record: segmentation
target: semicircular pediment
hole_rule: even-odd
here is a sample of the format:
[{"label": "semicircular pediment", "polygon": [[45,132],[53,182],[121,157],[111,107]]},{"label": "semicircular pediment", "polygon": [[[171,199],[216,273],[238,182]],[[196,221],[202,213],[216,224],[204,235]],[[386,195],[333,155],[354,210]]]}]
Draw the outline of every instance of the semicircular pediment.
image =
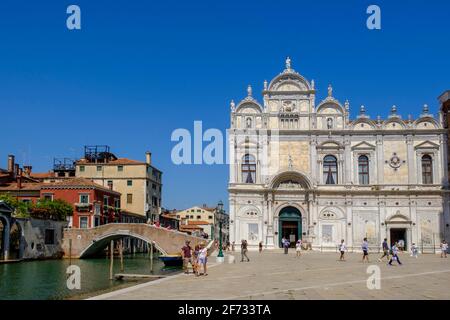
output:
[{"label": "semicircular pediment", "polygon": [[269,185],[273,189],[283,189],[287,190],[304,189],[310,189],[311,187],[310,179],[305,175],[299,172],[295,171],[287,171],[277,174],[272,180]]}]

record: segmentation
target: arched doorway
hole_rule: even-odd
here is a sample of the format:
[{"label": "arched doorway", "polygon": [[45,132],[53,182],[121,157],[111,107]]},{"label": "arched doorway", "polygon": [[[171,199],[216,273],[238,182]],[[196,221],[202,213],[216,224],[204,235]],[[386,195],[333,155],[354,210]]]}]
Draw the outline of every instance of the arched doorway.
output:
[{"label": "arched doorway", "polygon": [[9,259],[16,260],[22,259],[21,254],[22,234],[22,230],[18,222],[17,221],[13,223],[12,224],[10,228],[9,241]]},{"label": "arched doorway", "polygon": [[5,237],[9,237],[9,232],[7,231],[7,227],[6,220],[1,217],[0,218],[0,260],[4,260],[5,259],[4,254],[5,256],[5,243],[7,243]]},{"label": "arched doorway", "polygon": [[289,206],[282,209],[279,214],[279,246],[282,247],[282,241],[283,237],[287,239],[291,242],[291,246],[294,246],[296,241],[301,238],[302,232],[302,224],[301,213],[296,207]]}]

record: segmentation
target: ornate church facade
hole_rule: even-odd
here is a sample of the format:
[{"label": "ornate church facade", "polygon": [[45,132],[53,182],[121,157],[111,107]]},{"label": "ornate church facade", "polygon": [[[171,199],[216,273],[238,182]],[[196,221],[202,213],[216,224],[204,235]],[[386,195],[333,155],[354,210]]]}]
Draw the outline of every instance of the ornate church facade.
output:
[{"label": "ornate church facade", "polygon": [[329,86],[328,97],[317,103],[314,80],[309,81],[293,69],[288,57],[285,69],[270,82],[265,81],[261,104],[255,99],[249,85],[247,97],[237,104],[231,101],[231,126],[229,132],[230,177],[229,184],[230,220],[230,240],[238,244],[245,238],[251,248],[256,248],[261,241],[266,248],[278,248],[284,236],[293,243],[299,239],[311,244],[313,249],[334,250],[342,238],[349,247],[358,250],[365,237],[373,248],[379,248],[385,237],[392,243],[403,239],[407,250],[413,242],[424,250],[433,250],[449,232],[449,216],[447,194],[448,182],[447,133],[442,124],[442,113],[436,119],[425,105],[419,119],[402,119],[394,105],[387,119],[371,119],[362,105],[357,119],[350,119],[348,101],[342,104],[333,95],[333,88]]}]

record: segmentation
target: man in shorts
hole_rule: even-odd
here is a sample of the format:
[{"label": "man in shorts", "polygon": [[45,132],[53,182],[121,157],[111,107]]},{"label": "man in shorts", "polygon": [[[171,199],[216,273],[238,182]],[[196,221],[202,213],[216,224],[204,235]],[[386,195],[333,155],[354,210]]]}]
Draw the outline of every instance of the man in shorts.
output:
[{"label": "man in shorts", "polygon": [[367,261],[369,264],[369,246],[367,238],[364,238],[363,242],[361,248],[362,246],[363,255],[362,262]]},{"label": "man in shorts", "polygon": [[181,252],[183,260],[183,269],[184,269],[186,274],[189,274],[188,264],[192,264],[190,265],[194,268],[193,262],[192,259],[192,249],[190,246],[190,241],[186,241],[184,246],[183,247]]}]

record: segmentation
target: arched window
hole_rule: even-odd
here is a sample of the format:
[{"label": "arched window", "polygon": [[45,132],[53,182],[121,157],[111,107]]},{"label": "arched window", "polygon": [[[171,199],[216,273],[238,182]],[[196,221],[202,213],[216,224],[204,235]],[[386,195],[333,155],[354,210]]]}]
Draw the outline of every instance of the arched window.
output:
[{"label": "arched window", "polygon": [[368,185],[369,183],[369,160],[367,156],[363,155],[361,155],[358,159],[358,168],[359,184],[362,185]]},{"label": "arched window", "polygon": [[432,159],[430,155],[424,155],[422,158],[422,183],[425,184],[433,184],[433,176],[432,163]]},{"label": "arched window", "polygon": [[254,156],[248,154],[243,157],[243,161],[241,166],[242,176],[242,182],[247,183],[255,183],[256,181],[256,162]]},{"label": "arched window", "polygon": [[337,158],[331,155],[328,155],[324,157],[323,166],[323,172],[324,180],[325,184],[337,184],[338,182],[338,178],[337,173],[338,175],[337,164]]}]

